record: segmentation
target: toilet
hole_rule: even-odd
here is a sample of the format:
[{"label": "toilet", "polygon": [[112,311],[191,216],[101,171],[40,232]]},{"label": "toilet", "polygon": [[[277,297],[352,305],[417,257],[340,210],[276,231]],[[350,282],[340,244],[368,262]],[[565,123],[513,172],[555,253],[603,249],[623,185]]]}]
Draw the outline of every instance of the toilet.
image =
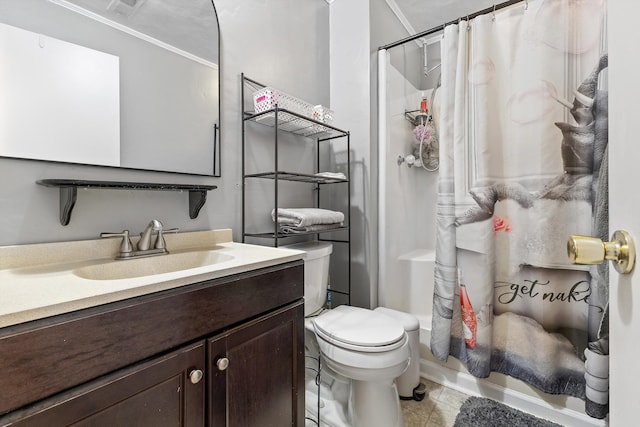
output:
[{"label": "toilet", "polygon": [[311,320],[324,362],[333,371],[351,380],[348,407],[349,419],[353,427],[403,427],[404,424],[395,381],[409,366],[410,358],[410,349],[407,335],[402,326],[391,317],[368,309],[341,305]]},{"label": "toilet", "polygon": [[404,423],[400,406],[396,378],[403,384],[419,384],[419,372],[409,371],[410,379],[404,373],[410,365],[417,366],[418,361],[412,362],[412,352],[409,335],[405,330],[408,318],[415,318],[407,314],[388,309],[371,310],[357,307],[342,305],[330,310],[321,311],[325,302],[328,279],[329,260],[333,245],[327,242],[305,242],[284,247],[302,251],[305,268],[304,278],[305,300],[306,329],[313,332],[323,362],[329,370],[349,380],[349,390],[347,406],[348,420],[352,427],[403,427]]},{"label": "toilet", "polygon": [[311,241],[282,246],[282,248],[297,250],[303,252],[304,272],[304,312],[305,318],[321,311],[325,304],[329,272],[329,262],[332,251],[332,244],[328,242]]}]

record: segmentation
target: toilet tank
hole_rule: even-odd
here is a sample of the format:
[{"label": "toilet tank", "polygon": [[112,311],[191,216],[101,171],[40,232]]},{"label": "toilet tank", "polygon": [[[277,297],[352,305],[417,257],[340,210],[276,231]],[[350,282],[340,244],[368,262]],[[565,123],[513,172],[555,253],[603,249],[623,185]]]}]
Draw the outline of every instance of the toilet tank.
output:
[{"label": "toilet tank", "polygon": [[280,247],[303,251],[304,271],[304,311],[306,317],[311,314],[323,307],[325,303],[329,272],[329,262],[332,251],[332,244],[328,242],[313,241],[294,244]]}]

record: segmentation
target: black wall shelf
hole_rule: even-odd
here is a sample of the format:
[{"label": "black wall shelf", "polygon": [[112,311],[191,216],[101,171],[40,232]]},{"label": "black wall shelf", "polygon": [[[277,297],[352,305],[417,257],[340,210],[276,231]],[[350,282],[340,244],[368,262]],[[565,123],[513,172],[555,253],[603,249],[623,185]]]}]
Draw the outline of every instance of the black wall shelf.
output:
[{"label": "black wall shelf", "polygon": [[59,188],[60,192],[60,223],[63,225],[68,225],[70,221],[71,215],[77,199],[77,188],[96,189],[146,190],[161,191],[189,191],[189,214],[191,219],[195,219],[198,215],[201,208],[206,203],[207,191],[213,190],[218,187],[214,185],[150,183],[136,182],[100,181],[86,180],[61,179],[45,179],[36,181],[37,184],[47,187]]}]

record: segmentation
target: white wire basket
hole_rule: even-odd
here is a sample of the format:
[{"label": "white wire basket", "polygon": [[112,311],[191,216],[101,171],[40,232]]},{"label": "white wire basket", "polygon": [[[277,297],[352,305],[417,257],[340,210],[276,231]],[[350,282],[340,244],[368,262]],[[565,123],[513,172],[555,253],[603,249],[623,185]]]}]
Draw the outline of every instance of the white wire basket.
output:
[{"label": "white wire basket", "polygon": [[330,109],[321,105],[317,105],[313,107],[313,118],[318,121],[327,124],[331,124],[333,120],[334,112]]},{"label": "white wire basket", "polygon": [[[279,108],[299,114],[307,118],[315,120],[322,123],[329,124],[333,121],[333,111],[321,105],[313,105],[271,87],[265,87],[253,93],[254,105],[254,109],[256,114],[271,110],[277,105]],[[315,124],[292,114],[282,111],[278,111],[278,125],[280,129],[306,136],[311,136],[318,137],[326,133],[326,128],[320,125]],[[257,118],[256,121],[271,126],[275,125],[275,113],[269,113]]]},{"label": "white wire basket", "polygon": [[314,106],[297,98],[270,87],[266,87],[253,93],[254,103],[254,108],[256,113],[260,113],[275,108],[276,105],[281,108],[297,113],[306,117],[313,118],[314,112]]}]

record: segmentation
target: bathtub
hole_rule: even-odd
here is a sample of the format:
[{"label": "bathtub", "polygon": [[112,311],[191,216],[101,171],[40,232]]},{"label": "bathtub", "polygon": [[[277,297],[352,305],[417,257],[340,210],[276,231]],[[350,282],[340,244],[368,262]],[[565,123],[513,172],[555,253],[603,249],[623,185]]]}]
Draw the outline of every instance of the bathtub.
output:
[{"label": "bathtub", "polygon": [[420,330],[421,342],[428,344],[430,340],[433,299],[435,256],[435,251],[428,249],[418,249],[398,257],[398,263],[403,274],[397,285],[400,290],[404,290],[398,299],[398,305],[395,309],[409,313],[417,317],[420,323]]},{"label": "bathtub", "polygon": [[431,333],[431,323],[432,315],[435,257],[435,252],[431,249],[417,249],[397,256],[393,262],[388,264],[386,269],[387,275],[384,293],[380,291],[380,305],[411,314],[419,320],[420,328],[421,359],[427,359],[430,355],[429,345]]}]

